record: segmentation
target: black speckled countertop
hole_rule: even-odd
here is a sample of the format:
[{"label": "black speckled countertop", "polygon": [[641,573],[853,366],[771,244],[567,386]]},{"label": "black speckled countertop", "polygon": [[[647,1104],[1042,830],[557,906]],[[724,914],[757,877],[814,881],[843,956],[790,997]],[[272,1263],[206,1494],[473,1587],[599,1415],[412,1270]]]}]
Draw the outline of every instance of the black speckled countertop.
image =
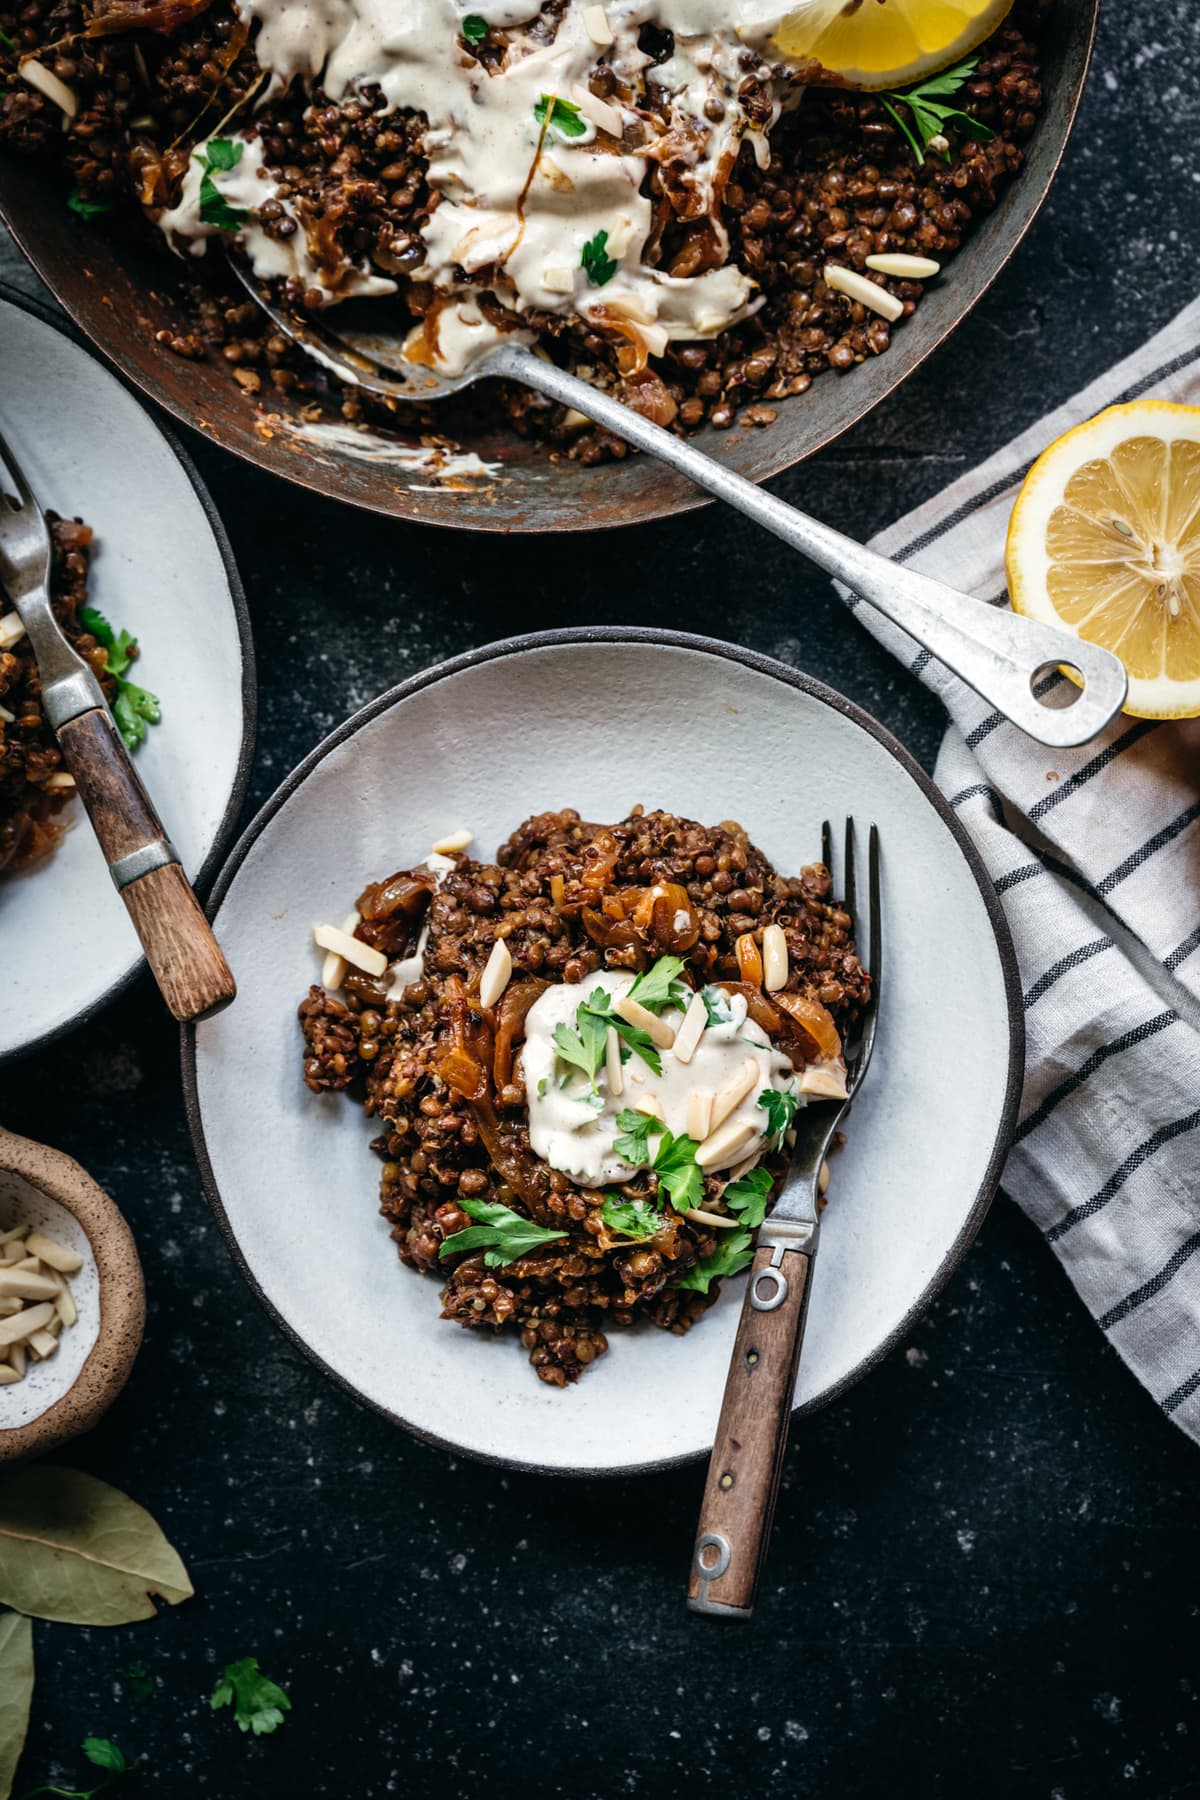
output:
[{"label": "black speckled countertop", "polygon": [[[155,1513],[187,1559],[197,1597],[153,1622],[113,1632],[37,1625],[38,1686],[21,1784],[79,1782],[78,1740],[107,1734],[147,1761],[137,1792],[156,1796],[437,1797],[471,1791],[606,1800],[622,1795],[1037,1796],[1052,1800],[1199,1795],[1197,1451],[1157,1411],[1108,1348],[1035,1232],[1002,1196],[952,1284],[884,1367],[794,1433],[760,1612],[747,1628],[690,1617],[681,1600],[702,1470],[589,1485],[506,1474],[423,1447],[335,1390],[271,1327],[234,1270],[203,1198],[184,1122],[175,1036],[145,982],[85,1031],[0,1077],[3,1122],[74,1153],[114,1195],[136,1229],[151,1307],[145,1346],[128,1388],[100,1429],[63,1456],[129,1490]],[[486,559],[465,538],[349,513],[274,483],[192,440],[245,579],[260,661],[260,734],[246,816],[333,724],[391,683],[454,651],[559,623],[656,623],[732,637],[808,670],[878,715],[928,765],[940,738],[937,706],[844,615],[823,579],[737,517],[717,510],[596,540],[489,540]],[[1127,352],[1194,295],[1200,202],[1200,15],[1193,4],[1109,0],[1082,116],[1054,195],[1015,263],[939,356],[838,446],[779,481],[778,492],[863,538],[925,498]],[[252,1741],[206,1703],[218,1669],[251,1653],[288,1689],[295,1711],[275,1736]],[[119,1674],[136,1658],[154,1674],[154,1698],[136,1705]],[[0,275],[32,294],[37,283],[1,243]]]}]

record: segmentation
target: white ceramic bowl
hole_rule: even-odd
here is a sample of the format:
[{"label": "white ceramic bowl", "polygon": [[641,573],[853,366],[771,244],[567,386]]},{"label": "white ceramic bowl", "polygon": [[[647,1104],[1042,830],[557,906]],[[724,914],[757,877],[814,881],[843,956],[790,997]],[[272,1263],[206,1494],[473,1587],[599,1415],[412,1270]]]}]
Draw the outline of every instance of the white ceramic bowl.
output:
[{"label": "white ceramic bowl", "polygon": [[[90,523],[97,536],[89,583],[89,603],[141,640],[140,681],[162,701],[162,723],[151,729],[134,759],[193,882],[204,882],[228,840],[244,793],[254,733],[254,671],[248,617],[227,541],[200,481],[180,452],[115,377],[64,333],[0,295],[0,424],[43,507]],[[0,1060],[41,1046],[105,1005],[143,966],[142,951],[82,808],[76,800],[57,817],[66,830],[50,859],[0,883],[0,935],[21,954],[5,957],[0,986]]]},{"label": "white ceramic bowl", "polygon": [[790,872],[819,855],[821,819],[875,819],[882,833],[885,958],[876,1056],[839,1157],[823,1225],[797,1402],[815,1406],[845,1387],[885,1354],[944,1282],[978,1227],[994,1188],[1018,1099],[1022,1044],[1015,962],[998,904],[965,835],[920,768],[879,726],[839,696],[785,667],[714,641],[636,631],[579,631],[514,640],[445,664],[385,695],[332,734],[285,782],[239,842],[217,884],[217,929],[242,980],[236,1005],[184,1036],[185,1082],[196,1148],[218,1218],[251,1285],[287,1333],[342,1385],[423,1437],[485,1459],[560,1473],[630,1472],[696,1457],[711,1446],[743,1285],[729,1282],[719,1302],[683,1340],[647,1327],[610,1333],[610,1354],[567,1392],[539,1384],[518,1344],[440,1321],[437,1284],[400,1265],[377,1207],[378,1162],[368,1147],[374,1129],[344,1097],[314,1097],[303,1085],[296,1007],[320,971],[310,938],[313,921],[342,918],[366,881],[418,861],[435,839],[466,824],[485,855],[528,813],[571,805],[595,820],[622,818],[637,801],[712,822],[736,817],[779,868]]}]

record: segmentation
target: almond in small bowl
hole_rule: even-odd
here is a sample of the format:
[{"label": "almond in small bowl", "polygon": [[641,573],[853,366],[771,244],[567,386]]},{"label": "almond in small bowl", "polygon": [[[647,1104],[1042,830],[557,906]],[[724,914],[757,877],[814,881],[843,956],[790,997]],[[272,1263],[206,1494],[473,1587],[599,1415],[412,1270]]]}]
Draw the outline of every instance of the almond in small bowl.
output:
[{"label": "almond in small bowl", "polygon": [[65,1154],[0,1129],[0,1462],[42,1453],[95,1425],[125,1384],[142,1338],[145,1308],[142,1274],[132,1233],[114,1203],[81,1167]]}]

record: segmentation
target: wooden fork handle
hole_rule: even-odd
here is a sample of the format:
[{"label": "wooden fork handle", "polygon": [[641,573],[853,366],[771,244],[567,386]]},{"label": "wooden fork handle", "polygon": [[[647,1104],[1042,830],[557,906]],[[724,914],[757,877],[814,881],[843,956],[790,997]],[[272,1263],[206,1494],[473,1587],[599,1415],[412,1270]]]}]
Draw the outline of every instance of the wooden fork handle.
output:
[{"label": "wooden fork handle", "polygon": [[795,1384],[806,1319],[812,1258],[807,1251],[760,1243],[750,1272],[703,1498],[688,1587],[689,1608],[712,1616],[747,1617],[753,1612],[759,1578],[767,1551],[790,1422]]},{"label": "wooden fork handle", "polygon": [[65,722],[58,729],[58,738],[69,769],[159,987],[174,1017],[181,1022],[200,1019],[228,1004],[237,992],[234,978],[150,800],[106,709],[91,709]]}]

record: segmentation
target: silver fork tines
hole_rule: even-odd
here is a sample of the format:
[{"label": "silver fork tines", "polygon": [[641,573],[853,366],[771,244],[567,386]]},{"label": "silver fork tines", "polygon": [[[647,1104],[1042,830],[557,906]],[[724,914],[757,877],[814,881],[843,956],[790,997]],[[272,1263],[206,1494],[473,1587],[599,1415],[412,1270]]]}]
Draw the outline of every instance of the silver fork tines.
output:
[{"label": "silver fork tines", "polygon": [[95,675],[68,642],[54,615],[50,600],[51,538],[44,514],[15,455],[0,432],[0,586],[20,616],[38,661],[43,709],[54,730],[85,711],[106,707],[105,699]]},{"label": "silver fork tines", "polygon": [[804,1221],[816,1228],[818,1181],[833,1135],[847,1112],[865,1076],[874,1046],[878,1013],[882,952],[880,856],[878,828],[872,823],[867,832],[866,919],[860,916],[858,900],[861,885],[855,820],[848,816],[844,825],[842,866],[839,872],[829,821],[822,825],[822,859],[834,879],[834,891],[840,890],[845,908],[852,916],[860,960],[871,978],[870,998],[843,1046],[846,1069],[846,1099],[813,1101],[795,1116],[796,1143],[784,1188],[760,1234],[760,1242],[771,1242],[772,1221]]}]

